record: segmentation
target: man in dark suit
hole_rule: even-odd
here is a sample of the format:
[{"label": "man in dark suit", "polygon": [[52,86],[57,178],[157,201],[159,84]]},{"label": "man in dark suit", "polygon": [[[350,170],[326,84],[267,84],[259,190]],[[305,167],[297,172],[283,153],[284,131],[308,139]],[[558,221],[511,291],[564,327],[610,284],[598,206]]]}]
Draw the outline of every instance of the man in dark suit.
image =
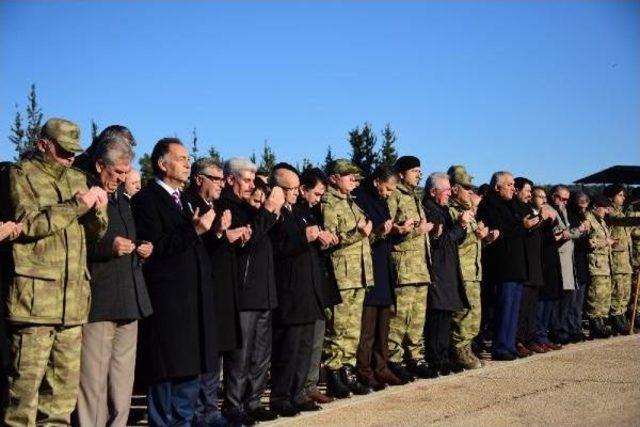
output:
[{"label": "man in dark suit", "polygon": [[272,310],[277,307],[277,301],[273,261],[273,250],[269,232],[276,222],[284,200],[283,190],[276,186],[270,193],[262,207],[256,208],[247,203],[253,191],[256,166],[250,160],[242,158],[232,158],[225,163],[225,177],[226,185],[218,205],[219,211],[230,210],[232,217],[231,228],[249,226],[251,230],[251,240],[237,249],[240,321],[242,337],[242,345],[240,349],[230,351],[224,362],[224,376],[226,396],[223,411],[226,418],[233,423],[247,424],[274,419],[276,415],[264,408],[260,403],[260,399],[266,387],[271,356],[272,333],[271,320]]},{"label": "man in dark suit", "polygon": [[155,145],[151,157],[151,161],[155,179],[132,199],[132,203],[138,238],[153,243],[154,253],[142,267],[155,313],[141,323],[141,361],[148,369],[149,388],[147,398],[150,425],[156,426],[192,424],[199,388],[199,375],[213,371],[217,360],[216,337],[215,299],[209,258],[200,236],[211,228],[215,215],[212,210],[202,214],[197,207],[192,214],[181,202],[179,190],[189,178],[189,154],[178,138],[163,138]]},{"label": "man in dark suit", "polygon": [[271,232],[274,252],[278,307],[274,312],[274,317],[270,404],[272,411],[281,416],[294,416],[300,411],[311,411],[321,409],[316,403],[305,395],[304,388],[311,357],[315,321],[323,318],[321,279],[319,267],[312,255],[311,245],[319,238],[320,228],[316,225],[307,225],[296,204],[299,193],[300,180],[296,169],[284,162],[273,167],[272,183],[283,189],[285,201],[281,214],[281,218]]}]

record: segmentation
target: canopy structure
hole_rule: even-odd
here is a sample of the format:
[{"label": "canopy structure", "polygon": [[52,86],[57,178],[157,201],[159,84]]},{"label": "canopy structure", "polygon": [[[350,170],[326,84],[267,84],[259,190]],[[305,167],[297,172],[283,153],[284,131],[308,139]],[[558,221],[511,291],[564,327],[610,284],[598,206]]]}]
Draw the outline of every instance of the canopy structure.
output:
[{"label": "canopy structure", "polygon": [[616,165],[575,181],[576,184],[615,184],[638,185],[640,184],[640,166],[628,166]]}]

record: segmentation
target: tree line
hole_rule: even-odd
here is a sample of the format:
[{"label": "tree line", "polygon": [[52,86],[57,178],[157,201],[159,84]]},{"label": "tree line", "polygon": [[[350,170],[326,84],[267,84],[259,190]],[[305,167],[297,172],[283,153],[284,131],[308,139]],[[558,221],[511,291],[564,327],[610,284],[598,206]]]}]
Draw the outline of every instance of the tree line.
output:
[{"label": "tree line", "polygon": [[[388,122],[380,132],[381,143],[378,148],[378,136],[370,123],[366,122],[361,126],[357,126],[348,132],[347,139],[351,149],[350,160],[362,170],[365,176],[369,175],[378,166],[392,166],[398,157],[396,149],[397,135]],[[43,112],[37,100],[36,85],[32,84],[27,98],[27,102],[24,112],[20,111],[18,104],[15,105],[16,111],[13,123],[10,128],[9,140],[13,145],[15,153],[14,160],[18,160],[35,149],[35,145],[42,125]],[[258,167],[258,173],[268,175],[277,161],[276,153],[265,138],[259,157],[254,150],[249,157]],[[216,147],[212,145],[202,154],[196,127],[191,134],[190,154],[194,160],[206,155],[220,162],[225,160]],[[302,162],[295,165],[300,171],[315,167],[319,167],[326,172],[335,158],[330,145],[322,163],[315,164],[309,159],[305,157]],[[140,172],[145,182],[153,177],[149,153],[143,153],[138,160]],[[95,139],[100,131],[98,124],[92,119],[91,124],[91,141]]]}]

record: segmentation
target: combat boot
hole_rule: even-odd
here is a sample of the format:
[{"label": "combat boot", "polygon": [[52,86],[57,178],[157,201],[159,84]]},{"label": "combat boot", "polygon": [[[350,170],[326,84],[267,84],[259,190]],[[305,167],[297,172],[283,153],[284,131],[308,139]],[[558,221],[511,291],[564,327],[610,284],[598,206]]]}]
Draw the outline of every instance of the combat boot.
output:
[{"label": "combat boot", "polygon": [[613,315],[610,315],[605,322],[605,326],[607,326],[610,328],[612,337],[613,336],[617,336],[619,334],[617,317]]},{"label": "combat boot", "polygon": [[326,368],[327,381],[327,385],[326,394],[331,397],[339,399],[347,398],[351,396],[351,392],[349,388],[344,383],[341,378],[340,371]]},{"label": "combat boot", "polygon": [[625,314],[621,314],[614,317],[616,317],[616,324],[618,331],[621,335],[629,335],[630,331],[629,323],[628,323]]},{"label": "combat boot", "polygon": [[[417,360],[413,359],[415,360],[410,360],[407,364],[407,369],[419,378],[424,378],[422,379],[431,378],[436,378],[439,374],[440,366],[436,367],[432,367],[427,364],[424,360]],[[450,374],[450,368],[449,371]]]},{"label": "combat boot", "polygon": [[392,373],[402,381],[405,383],[415,381],[415,376],[407,368],[403,363],[393,362],[388,362],[388,366]]},{"label": "combat boot", "polygon": [[609,338],[611,334],[610,326],[606,325],[605,318],[600,317],[598,318],[594,318],[590,319],[590,337],[595,338]]},{"label": "combat boot", "polygon": [[461,367],[461,368],[469,370],[481,368],[483,366],[481,361],[473,353],[469,345],[460,349],[455,349],[453,352],[453,358],[452,363]]},{"label": "combat boot", "polygon": [[350,365],[345,365],[339,370],[340,378],[345,386],[346,385],[351,392],[356,395],[363,395],[371,393],[372,391],[370,388],[360,383],[357,378],[354,368]]}]

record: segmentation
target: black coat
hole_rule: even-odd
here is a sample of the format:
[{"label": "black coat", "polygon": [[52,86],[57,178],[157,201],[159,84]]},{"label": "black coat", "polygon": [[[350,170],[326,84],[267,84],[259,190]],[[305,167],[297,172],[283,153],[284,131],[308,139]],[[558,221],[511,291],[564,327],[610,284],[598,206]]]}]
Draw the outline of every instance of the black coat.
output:
[{"label": "black coat", "polygon": [[249,242],[245,245],[237,248],[238,266],[239,302],[239,310],[271,310],[277,307],[277,299],[273,258],[273,250],[269,232],[277,220],[277,215],[270,212],[263,208],[256,209],[236,196],[229,188],[224,188],[218,206],[221,212],[229,208],[232,215],[232,228],[251,225],[252,231],[252,236]]},{"label": "black coat", "polygon": [[[525,285],[533,287],[542,287],[544,284],[544,279],[542,263],[542,236],[540,227],[535,227],[526,231],[524,240],[526,261],[527,261],[527,278]],[[531,206],[516,200],[516,202],[522,217],[526,217],[528,215],[533,215],[533,210]]]},{"label": "black coat", "polygon": [[152,242],[154,246],[153,254],[142,268],[154,310],[154,314],[141,322],[141,353],[140,363],[144,363],[149,381],[154,382],[212,372],[217,358],[214,293],[210,262],[204,245],[191,223],[191,215],[177,205],[167,191],[154,181],[133,197],[132,204],[138,238]]},{"label": "black coat", "polygon": [[[395,282],[393,270],[390,261],[392,247],[389,236],[382,238],[376,238],[371,244],[374,278],[374,285],[373,289],[367,292],[364,302],[364,306],[376,306],[385,307],[395,304]],[[356,189],[353,194],[355,202],[364,212],[368,219],[372,220],[374,230],[380,229],[386,221],[391,219],[387,203],[379,197],[371,182],[368,181]]]},{"label": "black coat", "polygon": [[[218,345],[218,351],[222,352],[240,348],[242,341],[242,333],[240,325],[238,302],[238,273],[237,262],[234,245],[229,242],[225,236],[218,238],[212,229],[201,236],[210,259],[213,279]],[[183,204],[189,209],[198,209],[202,215],[212,208],[194,191],[187,189],[182,195]],[[218,222],[222,214],[221,210],[214,207],[217,216],[214,225]]]},{"label": "black coat", "polygon": [[[590,250],[588,234],[584,233],[580,238],[574,240],[574,260],[577,284],[578,283],[583,286],[590,282],[590,277],[588,259],[588,254]],[[573,209],[569,209],[568,213],[570,225],[572,228],[579,227],[581,223],[587,219],[585,215]]]},{"label": "black coat", "polygon": [[109,199],[107,210],[108,218],[108,227],[106,233],[99,241],[87,244],[87,254],[88,266],[91,276],[91,307],[88,322],[126,320],[136,320],[149,316],[152,312],[152,306],[142,272],[141,266],[143,261],[137,256],[136,252],[118,257],[114,256],[112,248],[115,237],[123,237],[135,242],[136,238],[135,224],[129,200],[124,194],[121,186]]},{"label": "black coat", "polygon": [[323,318],[322,295],[322,280],[319,267],[312,253],[312,245],[307,241],[306,234],[307,225],[304,218],[295,206],[291,211],[283,207],[280,218],[271,231],[271,235],[274,249],[276,283],[277,287],[278,306],[274,312],[274,321],[280,325],[292,325],[310,323]]},{"label": "black coat", "polygon": [[563,287],[560,257],[558,250],[558,245],[554,235],[554,226],[557,219],[553,221],[549,220],[544,221],[540,226],[542,242],[542,261],[544,281],[544,286],[540,289],[539,300],[555,300],[561,297]]},{"label": "black coat", "polygon": [[492,283],[515,282],[524,283],[527,279],[527,268],[524,241],[526,231],[522,222],[523,218],[517,207],[515,200],[502,200],[496,191],[492,190],[483,198],[478,208],[477,218],[490,228],[499,230],[500,234],[499,238],[485,249],[483,255],[484,277]]},{"label": "black coat", "polygon": [[454,222],[446,206],[440,206],[430,199],[424,201],[425,214],[431,223],[443,226],[442,234],[437,237],[432,233],[430,237],[431,249],[431,277],[432,281],[428,293],[427,309],[433,309],[447,311],[459,311],[468,306],[463,286],[459,260],[458,249],[459,244],[463,242],[466,237],[466,231],[458,222]]}]

